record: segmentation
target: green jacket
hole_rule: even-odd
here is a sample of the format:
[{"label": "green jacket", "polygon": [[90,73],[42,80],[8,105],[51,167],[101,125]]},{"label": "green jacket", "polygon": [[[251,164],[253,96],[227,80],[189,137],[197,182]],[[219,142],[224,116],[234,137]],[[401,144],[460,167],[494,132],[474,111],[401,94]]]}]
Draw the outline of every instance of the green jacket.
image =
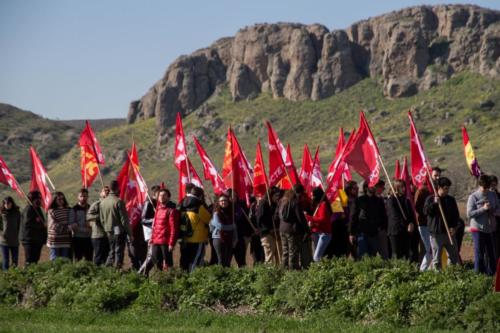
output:
[{"label": "green jacket", "polygon": [[114,193],[112,191],[109,195],[100,202],[99,215],[100,220],[104,228],[104,231],[108,233],[114,233],[114,228],[118,229],[120,233],[126,232],[130,237],[132,236],[130,227],[129,222],[128,216],[124,202]]},{"label": "green jacket", "polygon": [[91,238],[95,239],[100,238],[106,237],[106,233],[100,219],[100,206],[101,200],[100,200],[91,204],[91,205],[87,212],[86,218],[91,227]]}]

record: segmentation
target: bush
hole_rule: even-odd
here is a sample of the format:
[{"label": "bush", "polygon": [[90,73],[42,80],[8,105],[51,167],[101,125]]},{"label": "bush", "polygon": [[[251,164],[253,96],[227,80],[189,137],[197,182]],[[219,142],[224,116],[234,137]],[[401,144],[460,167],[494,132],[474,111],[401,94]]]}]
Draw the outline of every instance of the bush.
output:
[{"label": "bush", "polygon": [[190,274],[176,269],[165,272],[153,272],[149,279],[145,279],[133,272],[123,273],[110,268],[97,267],[87,262],[72,264],[62,260],[32,266],[24,270],[15,269],[0,274],[0,304],[32,308],[45,307],[91,311],[114,311],[133,307],[138,310],[159,309],[169,310],[190,309],[208,309],[223,312],[256,312],[303,316],[326,311],[336,317],[365,322],[383,322],[399,326],[423,326],[429,329],[450,328],[477,330],[492,330],[498,327],[498,313],[500,309],[500,296],[491,293],[492,278],[458,267],[451,267],[443,272],[418,272],[416,266],[405,261],[384,261],[378,258],[366,258],[357,262],[346,259],[326,260],[312,264],[307,271],[288,271],[263,265],[250,269],[225,268],[218,266],[203,267]]}]

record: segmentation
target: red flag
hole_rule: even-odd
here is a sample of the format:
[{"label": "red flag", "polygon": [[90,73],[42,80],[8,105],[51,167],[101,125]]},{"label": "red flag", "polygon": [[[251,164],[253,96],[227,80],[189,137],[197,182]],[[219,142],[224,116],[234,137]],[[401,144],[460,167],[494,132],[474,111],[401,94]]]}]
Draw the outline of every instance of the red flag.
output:
[{"label": "red flag", "polygon": [[286,152],[270,123],[266,122],[268,130],[268,136],[269,158],[269,186],[275,186],[281,179],[287,175],[286,167],[285,166]]},{"label": "red flag", "polygon": [[[338,158],[338,156],[343,149],[345,145],[345,137],[344,132],[342,126],[339,131],[339,136],[335,154],[335,158]],[[344,162],[344,171],[342,175],[343,180],[348,181],[352,180],[352,176],[349,169],[349,165],[348,164]],[[350,137],[354,134],[354,131],[353,131]]]},{"label": "red flag", "polygon": [[310,191],[316,187],[320,187],[323,188],[323,178],[321,172],[320,162],[319,155],[319,147],[318,145],[315,155],[312,168],[312,173],[310,185]]},{"label": "red flag", "polygon": [[260,139],[257,144],[256,151],[256,157],[254,167],[253,186],[254,196],[266,196],[267,185],[268,183],[264,165],[261,147]]},{"label": "red flag", "polygon": [[176,127],[175,131],[176,139],[174,149],[174,162],[179,172],[178,184],[179,188],[178,193],[178,200],[181,201],[184,197],[186,195],[185,190],[185,184],[191,183],[198,187],[203,188],[202,182],[189,159],[187,155],[186,144],[180,113],[177,113],[176,122]]},{"label": "red flag", "polygon": [[175,136],[176,137],[174,149],[174,162],[178,170],[180,170],[184,167],[185,168],[184,164],[187,159],[187,155],[185,138],[180,113],[177,113],[176,121]]},{"label": "red flag", "polygon": [[415,126],[411,112],[408,112],[408,115],[410,123],[410,141],[411,163],[411,171],[414,184],[418,189],[422,185],[427,177],[427,171],[426,167],[430,169],[431,167],[429,162],[427,161],[422,144]]},{"label": "red flag", "polygon": [[252,191],[252,181],[246,169],[247,167],[242,151],[236,138],[236,137],[230,127],[228,130],[222,174],[222,177],[226,186],[227,187],[233,189],[234,193],[236,193],[240,199],[246,199],[248,205],[250,201],[250,194]]},{"label": "red flag", "polygon": [[47,184],[47,173],[43,165],[34,148],[30,146],[30,153],[32,164],[32,175],[30,187],[30,191],[38,190],[41,194],[42,200],[42,205],[47,212],[52,198],[51,192]]},{"label": "red flag", "polygon": [[346,146],[346,150],[344,153],[344,160],[348,163],[350,167],[357,171],[359,175],[369,182],[369,186],[373,186],[378,182],[380,174],[380,156],[378,147],[369,127],[363,112],[360,112],[360,125],[355,137],[350,145]]},{"label": "red flag", "polygon": [[481,171],[476,158],[471,144],[469,138],[465,125],[462,129],[463,141],[465,157],[466,159],[467,165],[472,175],[477,178],[481,175]]},{"label": "red flag", "polygon": [[303,151],[302,164],[301,170],[299,176],[300,182],[306,187],[308,183],[309,184],[310,184],[312,173],[312,169],[313,161],[307,144],[305,144],[304,147]]},{"label": "red flag", "polygon": [[292,155],[291,150],[290,144],[287,144],[285,166],[289,177],[283,177],[280,182],[279,186],[283,189],[291,189],[293,185],[298,183],[300,179],[295,166]]},{"label": "red flag", "polygon": [[415,202],[414,197],[413,195],[411,186],[412,182],[411,178],[409,174],[409,170],[407,161],[407,157],[405,155],[403,165],[399,178],[401,180],[405,183],[406,195],[406,197],[410,200],[412,207],[414,215],[415,213],[415,217],[416,219]]},{"label": "red flag", "polygon": [[[188,157],[187,160],[182,163],[182,167],[179,173],[178,185],[179,187],[178,194],[178,198],[179,202],[185,197],[186,193],[185,188],[188,183],[191,183],[197,187],[204,188],[203,184],[201,180],[193,166]],[[189,170],[189,174],[188,171],[186,171]]]},{"label": "red flag", "polygon": [[10,187],[10,188],[18,193],[20,197],[23,197],[23,193],[20,188],[17,181],[14,176],[11,172],[3,158],[0,155],[0,183],[2,183]]},{"label": "red flag", "polygon": [[214,192],[215,194],[219,195],[225,192],[227,189],[220,175],[209,157],[206,152],[197,139],[193,135],[193,139],[201,159],[203,165],[204,173],[204,177],[206,180],[210,180],[213,186]]},{"label": "red flag", "polygon": [[82,146],[89,146],[92,154],[94,155],[96,160],[98,164],[104,165],[105,163],[104,156],[101,149],[97,139],[88,121],[86,121],[85,127],[80,136],[79,145]]},{"label": "red flag", "polygon": [[[394,176],[394,180],[398,180],[401,179],[401,171],[399,159],[396,159],[395,166]],[[405,158],[406,160],[406,157]]]},{"label": "red flag", "polygon": [[336,198],[338,194],[338,190],[342,187],[342,177],[344,173],[343,171],[347,165],[344,160],[345,153],[347,148],[351,146],[356,134],[354,129],[348,140],[347,144],[344,145],[342,149],[337,156],[330,165],[327,177],[327,183],[325,193],[330,203],[332,203]]},{"label": "red flag", "polygon": [[143,205],[147,197],[148,188],[140,172],[139,161],[135,143],[134,143],[122,168],[117,178],[117,180],[120,186],[120,198],[124,201],[130,222],[131,229],[134,235],[134,238],[139,239],[142,237],[141,216]]}]

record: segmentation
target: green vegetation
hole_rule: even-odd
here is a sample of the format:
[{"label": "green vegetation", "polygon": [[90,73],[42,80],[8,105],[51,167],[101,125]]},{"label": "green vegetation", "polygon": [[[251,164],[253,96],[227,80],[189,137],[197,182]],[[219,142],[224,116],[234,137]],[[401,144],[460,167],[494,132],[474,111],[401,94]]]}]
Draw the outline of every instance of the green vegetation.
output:
[{"label": "green vegetation", "polygon": [[[469,176],[463,155],[461,129],[464,122],[470,123],[467,128],[480,164],[485,172],[500,174],[497,147],[500,143],[497,135],[500,125],[497,120],[500,112],[500,81],[465,72],[456,75],[445,83],[412,97],[393,100],[386,99],[383,95],[381,86],[376,79],[366,79],[347,90],[324,100],[295,102],[274,98],[265,92],[253,100],[233,102],[227,88],[223,89],[220,94],[211,98],[204,107],[214,113],[211,119],[220,119],[223,125],[212,131],[204,129],[203,124],[210,118],[198,116],[199,112],[193,112],[184,119],[184,128],[189,142],[193,133],[197,135],[216,165],[221,166],[225,146],[224,142],[228,124],[232,125],[249,159],[253,162],[257,139],[267,143],[267,135],[263,120],[270,120],[284,143],[290,142],[296,165],[300,168],[303,144],[308,143],[312,151],[319,144],[323,172],[325,172],[335,150],[339,127],[343,126],[347,133],[358,124],[358,111],[364,108],[389,172],[393,171],[394,159],[409,155],[409,148],[407,110],[415,108],[415,120],[431,162],[447,169],[446,173],[454,181],[453,192],[461,199],[474,185],[474,180]],[[97,133],[107,159],[108,166],[103,170],[105,183],[116,175],[123,161],[124,151],[130,148],[133,140],[137,143],[144,177],[149,184],[164,181],[171,188],[175,199],[177,188],[177,172],[172,162],[173,140],[169,140],[166,144],[158,145],[154,118],[139,123],[111,128]],[[48,164],[49,174],[58,188],[69,193],[75,193],[80,183],[78,149],[74,148],[61,158]],[[188,150],[198,172],[202,176],[201,164],[194,147],[191,143]],[[439,135],[448,135],[453,142],[438,147],[433,140]],[[481,108],[479,103],[489,99],[496,104],[490,108]],[[98,185],[92,188],[96,196]],[[207,188],[211,193],[211,187],[207,182]],[[242,128],[244,123],[248,125],[247,129]]]},{"label": "green vegetation", "polygon": [[[469,330],[491,332],[499,329],[500,294],[492,292],[492,279],[456,266],[441,273],[431,272],[419,273],[415,266],[405,261],[383,261],[377,257],[356,262],[344,258],[313,264],[309,270],[300,272],[286,271],[272,267],[260,266],[250,269],[224,268],[217,266],[201,268],[190,274],[175,270],[167,272],[154,272],[148,280],[133,272],[121,273],[109,268],[98,268],[87,262],[72,264],[62,261],[36,265],[24,270],[16,269],[0,274],[0,306],[22,309],[19,315],[4,318],[17,323],[23,318],[35,318],[22,326],[27,330],[37,328],[43,315],[28,310],[35,309],[57,319],[49,325],[66,325],[78,313],[82,313],[82,325],[103,322],[107,325],[131,314],[136,317],[159,318],[162,313],[168,318],[177,317],[174,321],[191,329],[206,327],[213,329],[250,331],[260,329],[279,330],[305,328],[317,331],[331,320],[332,328],[344,325],[347,330],[361,329],[363,325],[373,325],[375,331],[394,330],[400,328]],[[149,331],[152,327],[138,323],[143,331]],[[118,313],[111,318],[110,313]],[[7,309],[6,313],[15,312]]]}]

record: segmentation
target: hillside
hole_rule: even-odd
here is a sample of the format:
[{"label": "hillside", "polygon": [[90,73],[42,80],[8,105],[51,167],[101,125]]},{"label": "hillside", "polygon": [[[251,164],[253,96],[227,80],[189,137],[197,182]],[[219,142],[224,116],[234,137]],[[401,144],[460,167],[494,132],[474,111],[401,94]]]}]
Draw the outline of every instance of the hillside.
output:
[{"label": "hillside", "polygon": [[[96,131],[103,130],[125,124],[125,119],[117,118],[109,118],[107,119],[95,119],[89,120],[91,127]],[[73,127],[79,131],[77,132],[81,132],[85,126],[85,119],[79,119],[77,120],[58,120],[58,122],[62,123],[69,126]]]},{"label": "hillside", "polygon": [[[445,173],[454,180],[453,192],[461,198],[474,186],[474,181],[468,174],[463,155],[460,128],[465,122],[481,166],[485,172],[500,174],[497,148],[500,143],[497,133],[500,129],[498,118],[500,110],[500,81],[488,79],[480,75],[464,72],[453,77],[441,85],[407,98],[389,100],[384,97],[382,83],[374,79],[366,79],[340,93],[320,101],[308,101],[294,102],[284,99],[275,99],[269,94],[262,94],[251,100],[233,102],[228,87],[222,89],[198,109],[184,119],[184,128],[189,145],[188,150],[198,172],[202,176],[201,164],[193,146],[191,136],[196,134],[218,167],[222,164],[227,126],[232,125],[248,157],[253,164],[257,139],[267,142],[264,120],[270,120],[283,142],[291,142],[295,164],[300,167],[303,144],[308,143],[312,148],[320,144],[322,169],[324,173],[335,150],[339,127],[343,126],[348,131],[358,124],[358,110],[364,109],[391,176],[395,159],[409,154],[408,124],[406,112],[410,108],[414,110],[416,121],[428,155],[434,164],[447,169]],[[108,166],[102,170],[106,183],[115,177],[124,160],[124,151],[130,148],[133,140],[137,142],[143,175],[150,186],[164,180],[177,198],[177,172],[174,167],[172,156],[173,148],[172,127],[167,130],[167,134],[158,141],[154,118],[138,123],[111,128],[97,133],[107,159]],[[80,186],[78,149],[74,148],[60,159],[49,164],[49,174],[58,188],[68,193],[75,193]],[[436,137],[450,142],[440,145],[435,144]],[[92,195],[96,195],[98,184],[92,187]],[[207,190],[211,193],[211,185],[207,184]],[[12,166],[13,172],[18,173],[18,169]],[[267,149],[263,148],[266,156]]]},{"label": "hillside", "polygon": [[76,143],[78,136],[78,131],[72,127],[56,121],[43,118],[31,112],[22,110],[11,105],[0,103],[0,155],[3,156],[10,168],[15,174],[19,182],[30,180],[31,170],[31,163],[28,150],[30,145],[34,146],[43,161],[56,160],[72,148]]}]

